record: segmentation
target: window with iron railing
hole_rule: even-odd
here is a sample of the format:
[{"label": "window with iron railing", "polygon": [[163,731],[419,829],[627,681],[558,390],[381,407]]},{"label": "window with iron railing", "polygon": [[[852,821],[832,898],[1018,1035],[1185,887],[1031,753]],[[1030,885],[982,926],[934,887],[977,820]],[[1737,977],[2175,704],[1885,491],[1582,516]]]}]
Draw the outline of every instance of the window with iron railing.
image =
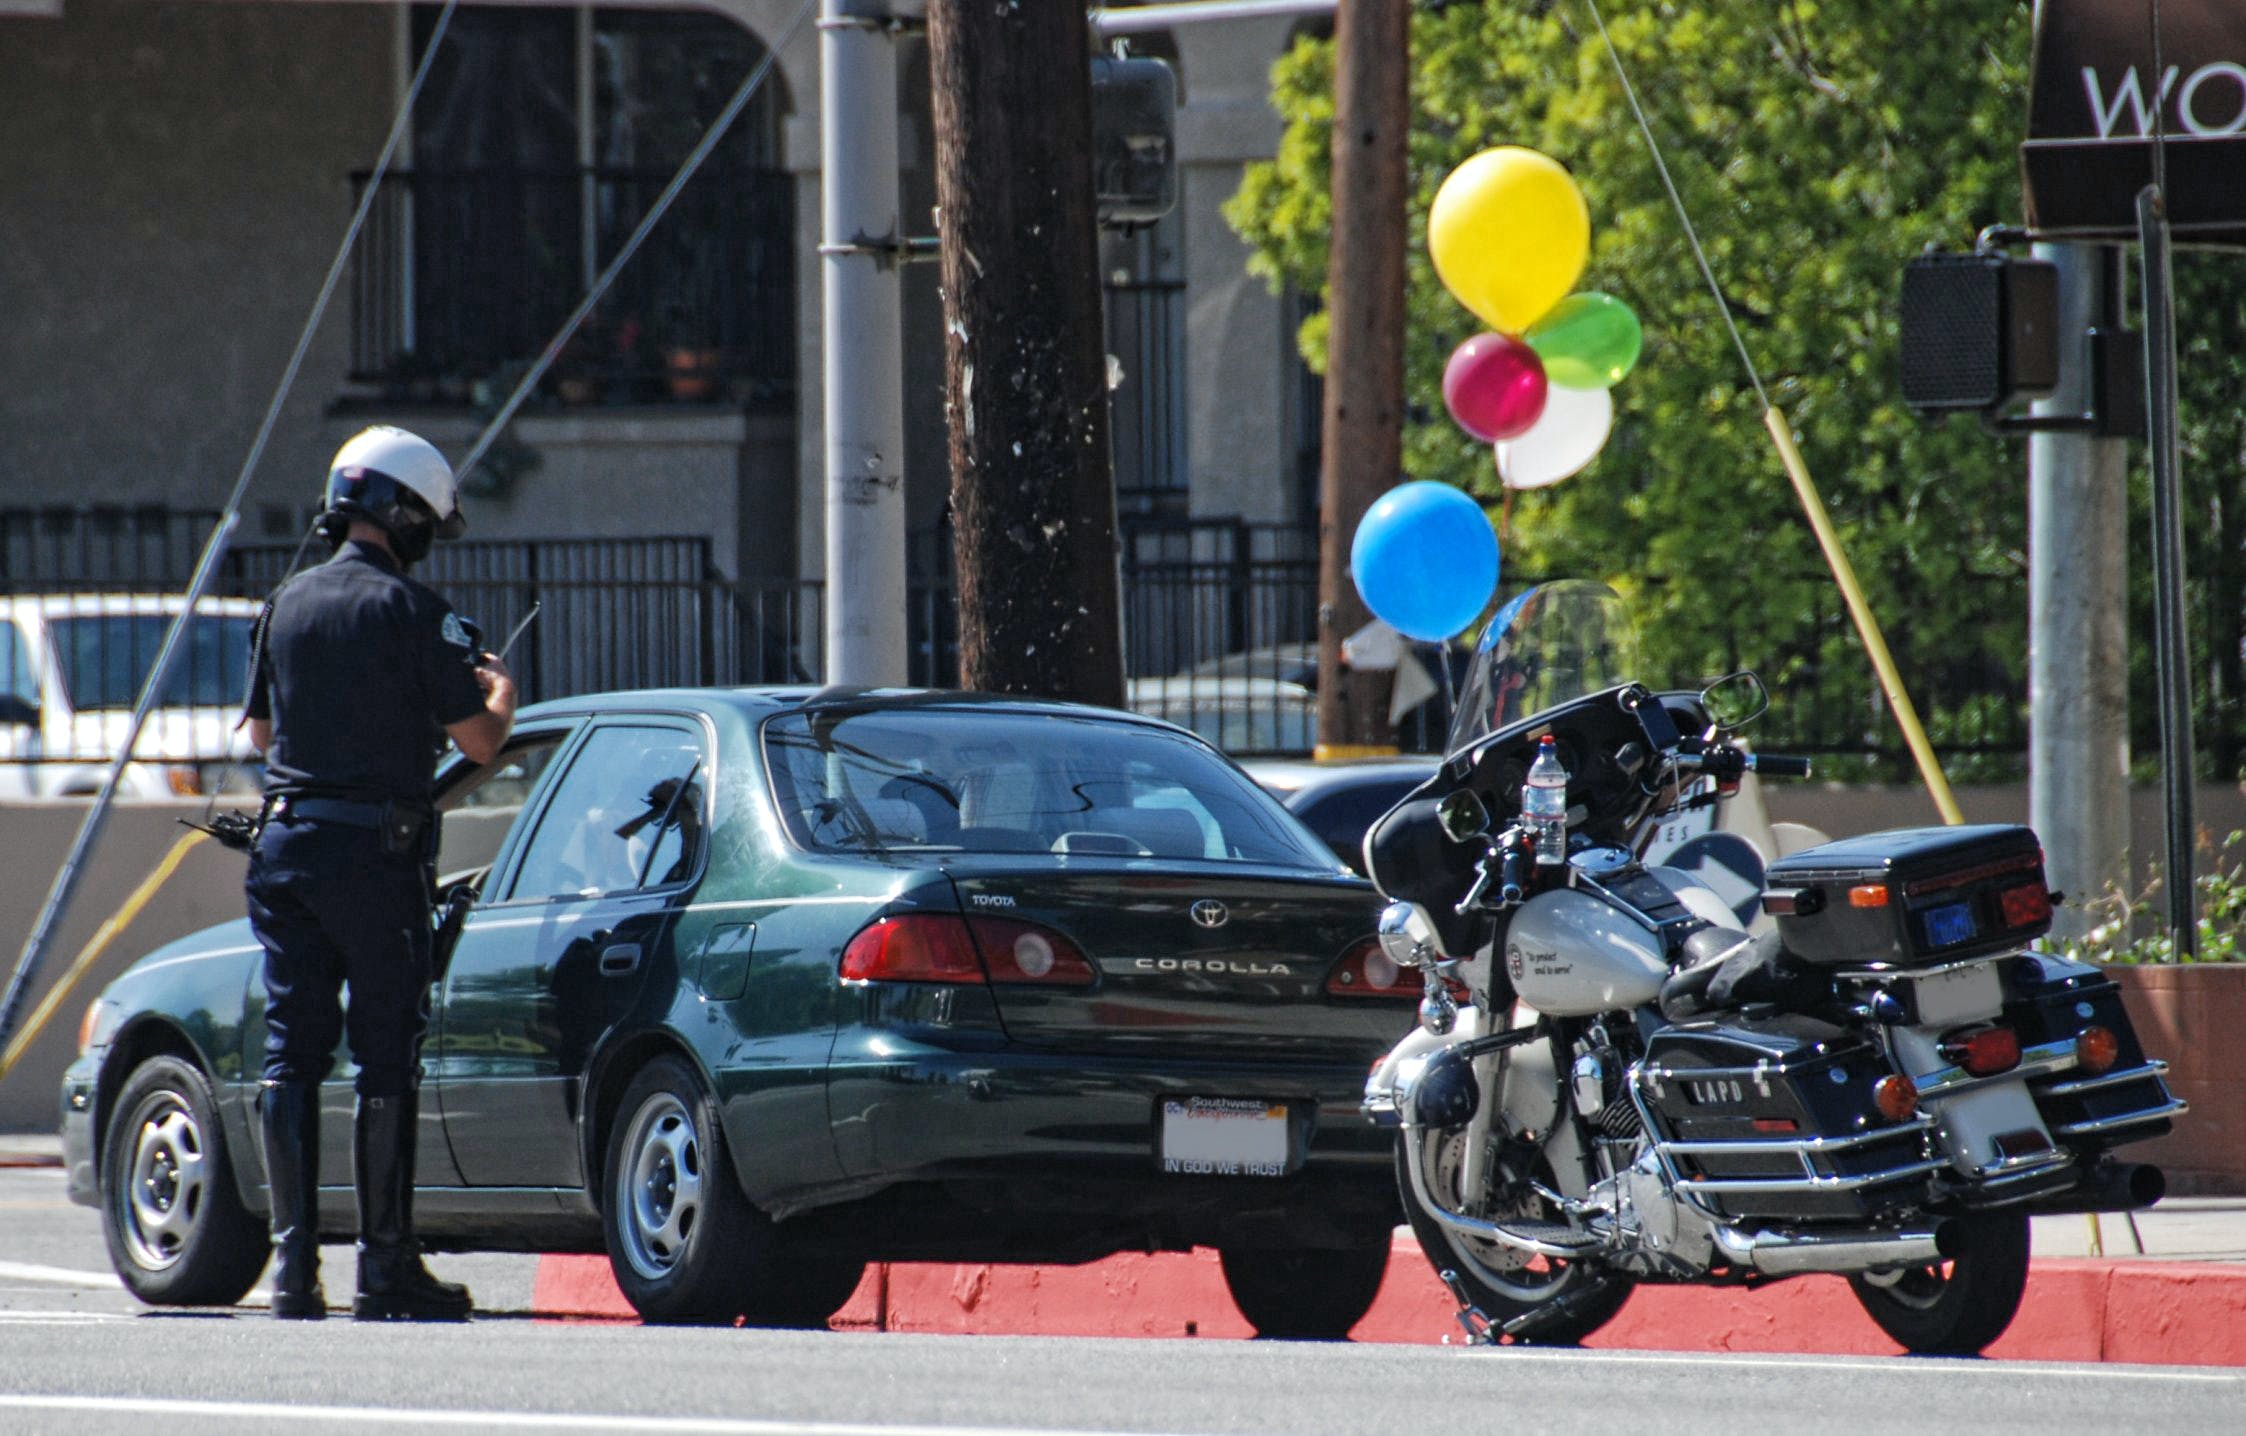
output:
[{"label": "window with iron railing", "polygon": [[[506,383],[546,347],[765,52],[755,37],[730,19],[704,13],[472,6],[453,13],[417,108],[411,163],[386,175],[353,260],[353,378],[391,398],[468,403]],[[557,360],[545,392],[566,403],[704,400],[786,405],[795,394],[794,181],[776,163],[784,105],[776,78],[769,77]],[[412,18],[416,59],[430,42],[435,16],[418,8]]]}]

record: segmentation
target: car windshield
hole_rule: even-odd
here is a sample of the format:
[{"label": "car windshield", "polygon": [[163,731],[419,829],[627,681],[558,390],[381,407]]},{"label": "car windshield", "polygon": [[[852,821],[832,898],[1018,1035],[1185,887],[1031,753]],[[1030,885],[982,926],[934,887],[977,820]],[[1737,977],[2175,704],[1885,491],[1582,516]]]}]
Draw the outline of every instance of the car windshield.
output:
[{"label": "car windshield", "polygon": [[1334,858],[1271,798],[1200,742],[1180,734],[1124,721],[963,708],[815,709],[777,716],[764,726],[764,741],[778,805],[794,839],[811,849],[834,852],[955,851],[981,853],[1030,852],[1146,859],[1246,862],[1333,870]]},{"label": "car windshield", "polygon": [[[50,620],[49,626],[65,689],[75,710],[132,709],[153,667],[174,615],[160,612],[77,615]],[[156,707],[230,707],[240,703],[245,687],[254,620],[249,616],[197,615],[189,622]]]},{"label": "car windshield", "polygon": [[1626,682],[1641,681],[1633,631],[1621,599],[1603,584],[1578,579],[1536,585],[1513,598],[1498,611],[1484,632],[1462,688],[1445,751],[1454,754],[1491,733],[1543,711]]}]

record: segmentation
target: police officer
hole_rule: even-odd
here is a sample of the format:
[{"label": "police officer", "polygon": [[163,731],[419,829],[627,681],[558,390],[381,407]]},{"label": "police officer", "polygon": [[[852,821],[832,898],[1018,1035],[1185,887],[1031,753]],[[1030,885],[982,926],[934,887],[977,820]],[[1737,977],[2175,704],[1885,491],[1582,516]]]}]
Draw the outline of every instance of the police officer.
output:
[{"label": "police officer", "polygon": [[[512,727],[517,696],[509,674],[436,593],[406,575],[437,538],[456,538],[464,528],[452,468],[429,442],[395,427],[370,427],[336,454],[327,481],[322,531],[336,546],[332,559],[283,585],[269,600],[258,631],[246,717],[268,773],[262,824],[245,886],[251,926],[263,949],[268,1033],[259,1104],[277,1259],[271,1309],[276,1318],[321,1319],[327,1308],[318,1277],[319,1093],[345,1029],[359,1067],[353,1145],[360,1253],[354,1315],[362,1319],[465,1319],[472,1305],[465,1287],[435,1279],[423,1264],[411,1223],[420,1049],[430,984],[435,823],[431,802],[434,767],[447,735],[474,762],[495,758]],[[348,1018],[338,998],[349,987]]]}]

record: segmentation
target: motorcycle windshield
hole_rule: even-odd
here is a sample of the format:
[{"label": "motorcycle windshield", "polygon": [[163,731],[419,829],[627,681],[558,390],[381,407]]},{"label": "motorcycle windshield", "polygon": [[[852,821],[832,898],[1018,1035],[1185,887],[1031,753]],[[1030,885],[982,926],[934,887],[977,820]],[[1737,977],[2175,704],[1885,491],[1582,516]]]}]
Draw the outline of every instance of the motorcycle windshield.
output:
[{"label": "motorcycle windshield", "polygon": [[1603,584],[1581,579],[1538,584],[1515,596],[1498,611],[1485,630],[1467,674],[1446,743],[1446,753],[1456,753],[1492,733],[1589,694],[1639,679],[1634,632],[1620,597]]}]

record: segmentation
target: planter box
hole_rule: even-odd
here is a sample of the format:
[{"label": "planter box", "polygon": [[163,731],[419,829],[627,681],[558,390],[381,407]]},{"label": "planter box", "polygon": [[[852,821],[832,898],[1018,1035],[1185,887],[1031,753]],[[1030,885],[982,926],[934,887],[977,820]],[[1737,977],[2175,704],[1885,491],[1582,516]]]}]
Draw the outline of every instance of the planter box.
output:
[{"label": "planter box", "polygon": [[2182,1195],[2246,1195],[2246,964],[2113,965],[2105,969],[2123,989],[2125,1003],[2147,1055],[2170,1062],[2168,1081],[2173,1092],[2191,1105],[2168,1136],[2120,1149],[2123,1159],[2153,1162],[2165,1171],[2171,1193]]}]

